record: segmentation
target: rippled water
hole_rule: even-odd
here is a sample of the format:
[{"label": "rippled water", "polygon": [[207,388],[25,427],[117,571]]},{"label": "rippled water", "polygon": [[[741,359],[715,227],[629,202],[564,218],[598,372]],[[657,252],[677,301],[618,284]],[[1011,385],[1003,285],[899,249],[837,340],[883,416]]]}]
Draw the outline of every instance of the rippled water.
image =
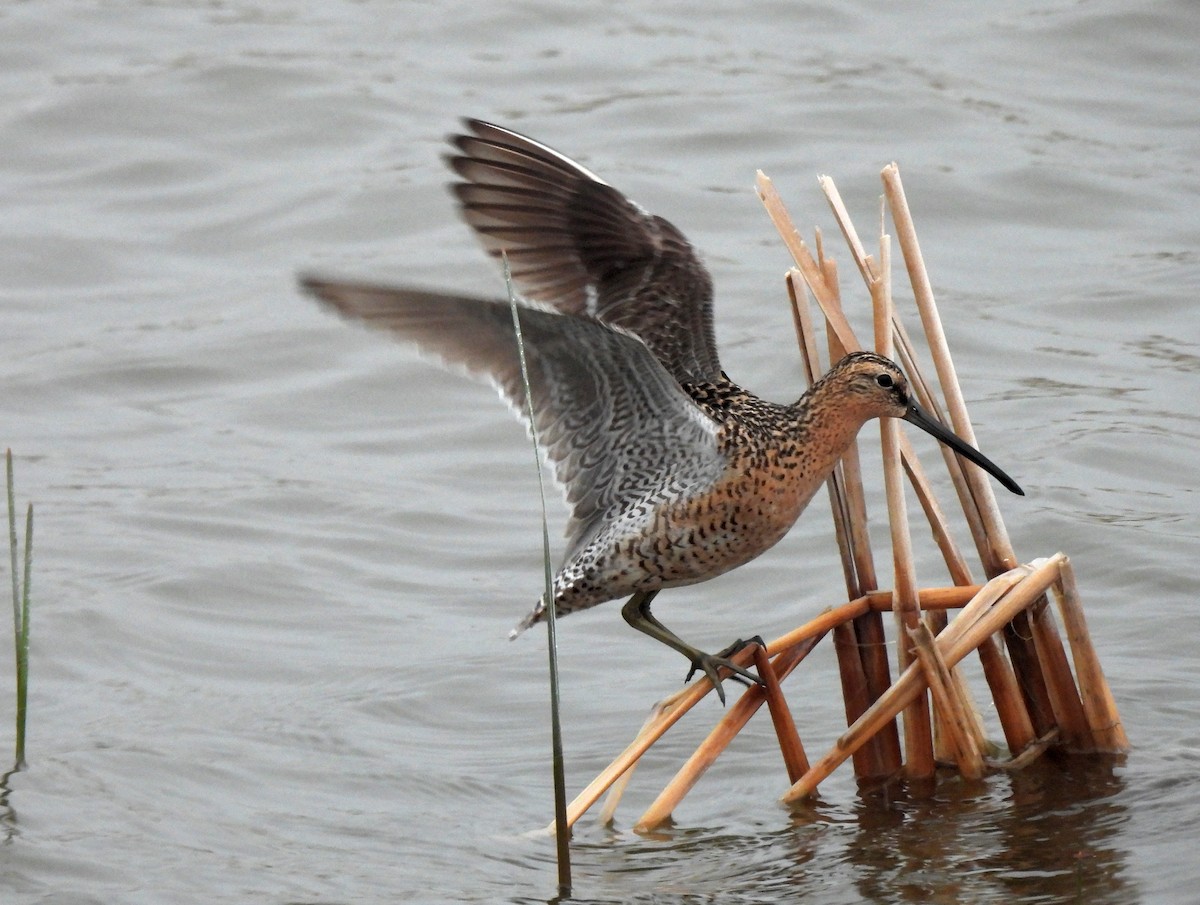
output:
[{"label": "rippled water", "polygon": [[[704,730],[680,726],[638,773],[612,831],[585,817],[574,842],[578,899],[597,902],[1193,902],[1193,839],[1200,808],[1200,719],[1191,571],[1197,558],[1198,196],[1197,12],[1191,3],[1014,3],[992,9],[942,2],[914,12],[892,4],[498,3],[42,2],[0,8],[0,181],[4,202],[0,230],[0,441],[16,453],[18,497],[37,506],[29,769],[9,778],[3,802],[0,899],[16,903],[545,901],[555,892],[552,844],[524,834],[550,817],[543,645],[505,640],[540,588],[536,485],[524,436],[487,389],[435,371],[410,352],[328,318],[293,291],[294,272],[307,267],[499,294],[498,275],[457,221],[443,188],[442,137],[464,113],[507,122],[572,154],[690,234],[715,272],[722,362],[737,379],[771,399],[794,398],[802,384],[779,280],[787,259],[751,190],[756,167],[771,174],[799,219],[834,232],[812,176],[831,172],[862,227],[876,216],[880,166],[899,159],[982,445],[1030,494],[1003,503],[1017,552],[1026,559],[1064,549],[1075,560],[1093,633],[1136,749],[1118,763],[1058,759],[975,787],[946,782],[931,800],[897,790],[860,792],[839,772],[814,806],[790,812],[774,803],[787,783],[766,726],[752,728],[703,780],[664,834],[640,838],[628,828]],[[561,625],[569,786],[581,787],[634,733],[651,701],[678,686],[681,661],[628,631],[610,605]],[[844,594],[822,505],[762,560],[708,584],[663,595],[657,611],[683,634],[715,648],[737,632],[779,633]],[[811,753],[825,749],[841,712],[830,650],[818,652],[790,693]],[[11,725],[10,681],[0,679],[0,727]],[[924,552],[924,584],[944,581]]]}]

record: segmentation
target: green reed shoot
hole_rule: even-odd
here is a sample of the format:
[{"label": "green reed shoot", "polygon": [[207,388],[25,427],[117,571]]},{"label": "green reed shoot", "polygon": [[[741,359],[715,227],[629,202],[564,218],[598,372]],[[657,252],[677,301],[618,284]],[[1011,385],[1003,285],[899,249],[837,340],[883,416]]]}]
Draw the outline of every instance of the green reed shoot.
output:
[{"label": "green reed shoot", "polygon": [[555,609],[553,605],[552,578],[546,497],[542,466],[542,456],[534,413],[533,400],[519,315],[519,307],[511,276],[509,262],[505,254],[502,264],[512,315],[537,471],[541,509],[546,615],[548,638],[551,715],[552,768],[555,804],[555,827],[558,873],[558,892],[560,899],[571,895],[571,874],[569,844],[569,828],[567,824],[565,777],[560,712],[560,702]]},{"label": "green reed shoot", "polygon": [[23,566],[23,580],[18,580],[18,543],[16,523],[12,453],[8,448],[6,456],[7,490],[14,626],[17,701],[16,712],[16,733],[15,762],[18,769],[25,765],[26,702],[28,690],[30,590],[32,551],[33,507],[29,504],[26,515]]}]

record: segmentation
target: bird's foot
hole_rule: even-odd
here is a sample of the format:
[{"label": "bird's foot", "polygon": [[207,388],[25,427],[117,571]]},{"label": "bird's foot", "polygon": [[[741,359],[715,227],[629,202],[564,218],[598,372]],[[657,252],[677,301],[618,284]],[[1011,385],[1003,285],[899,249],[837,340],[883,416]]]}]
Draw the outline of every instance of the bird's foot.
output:
[{"label": "bird's foot", "polygon": [[749,687],[763,684],[762,679],[754,673],[732,662],[729,658],[749,645],[755,644],[766,647],[760,637],[756,636],[748,640],[739,639],[714,656],[699,650],[691,660],[691,667],[684,681],[688,683],[698,670],[710,680],[723,706],[726,702],[719,669],[728,669],[729,675],[725,678],[730,678]]},{"label": "bird's foot", "polygon": [[755,635],[748,639],[738,639],[715,655],[719,658],[728,659],[740,651],[752,645],[756,645],[765,649],[766,645],[764,639],[759,635]]}]

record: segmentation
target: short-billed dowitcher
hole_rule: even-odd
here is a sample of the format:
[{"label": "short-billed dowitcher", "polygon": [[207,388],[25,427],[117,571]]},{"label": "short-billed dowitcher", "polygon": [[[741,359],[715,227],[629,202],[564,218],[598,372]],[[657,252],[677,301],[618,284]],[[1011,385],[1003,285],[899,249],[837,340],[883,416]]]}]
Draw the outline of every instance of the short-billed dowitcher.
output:
[{"label": "short-billed dowitcher", "polygon": [[[684,654],[721,691],[719,667],[756,681],[753,673],[686,643],[655,618],[649,606],[659,590],[700,582],[742,565],[778,543],[795,521],[865,422],[876,417],[899,417],[928,432],[1020,495],[1020,487],[993,463],[937,422],[911,398],[905,376],[892,361],[866,352],[847,355],[792,405],[763,401],[730,381],[720,367],[713,333],[711,278],[690,243],[672,224],[645,211],[584,167],[540,143],[496,125],[469,119],[446,162],[461,179],[452,186],[465,218],[494,257],[506,253],[514,282],[528,302],[520,310],[538,431],[571,510],[566,556],[552,583],[556,613],[564,614],[630,595],[621,613],[629,624]],[[527,411],[509,305],[504,302],[381,285],[303,278],[302,286],[342,315],[408,339],[445,361],[491,380],[522,417]],[[514,636],[544,618],[544,596],[514,630]]]}]

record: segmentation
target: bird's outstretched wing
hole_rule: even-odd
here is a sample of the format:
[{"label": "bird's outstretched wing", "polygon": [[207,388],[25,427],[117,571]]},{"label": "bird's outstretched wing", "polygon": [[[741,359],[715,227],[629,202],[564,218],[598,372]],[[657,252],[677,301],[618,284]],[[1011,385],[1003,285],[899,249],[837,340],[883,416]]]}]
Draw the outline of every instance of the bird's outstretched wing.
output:
[{"label": "bird's outstretched wing", "polygon": [[464,217],[493,256],[508,255],[513,279],[525,297],[573,314],[589,316],[638,336],[677,381],[716,381],[721,371],[713,331],[711,278],[687,238],[669,222],[642,209],[590,171],[556,151],[519,133],[477,120],[465,120],[465,133],[450,137],[456,151],[446,161],[462,181],[452,184]]},{"label": "bird's outstretched wing", "polygon": [[[665,475],[701,489],[717,479],[724,465],[717,448],[716,425],[692,401],[639,339],[585,317],[522,306],[519,311],[539,436],[571,509],[568,555],[600,525],[663,484]],[[364,283],[332,281],[308,277],[300,279],[303,288],[345,317],[406,339],[445,362],[491,380],[521,417],[528,418],[510,307],[507,303]]]}]

